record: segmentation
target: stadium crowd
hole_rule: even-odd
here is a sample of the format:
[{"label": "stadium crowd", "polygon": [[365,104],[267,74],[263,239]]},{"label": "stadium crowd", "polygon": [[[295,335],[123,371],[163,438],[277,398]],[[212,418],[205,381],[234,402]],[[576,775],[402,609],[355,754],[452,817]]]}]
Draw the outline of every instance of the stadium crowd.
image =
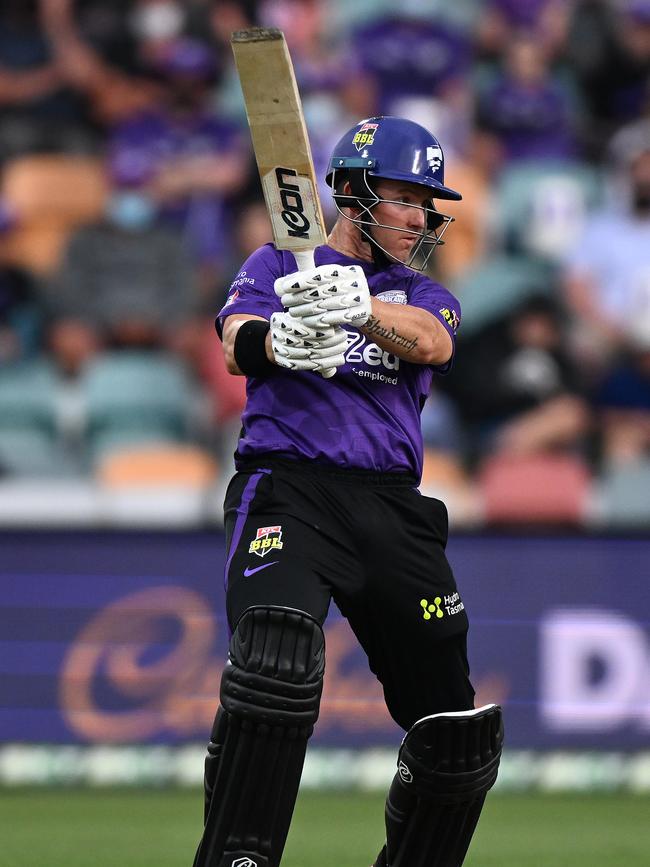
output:
[{"label": "stadium crowd", "polygon": [[[0,475],[5,479],[91,478],[107,485],[171,483],[210,486],[231,459],[243,401],[243,380],[226,374],[212,322],[235,272],[247,254],[271,238],[229,47],[230,32],[258,23],[285,31],[296,69],[318,174],[322,178],[332,145],[360,116],[401,114],[430,128],[445,146],[449,185],[463,193],[446,244],[435,254],[432,275],[459,296],[464,312],[452,373],[439,379],[424,411],[426,455],[424,485],[449,503],[452,519],[461,525],[539,521],[644,528],[650,525],[650,108],[650,0],[401,0],[122,0],[4,0],[0,6]],[[334,219],[327,187],[322,189],[328,219]]]}]

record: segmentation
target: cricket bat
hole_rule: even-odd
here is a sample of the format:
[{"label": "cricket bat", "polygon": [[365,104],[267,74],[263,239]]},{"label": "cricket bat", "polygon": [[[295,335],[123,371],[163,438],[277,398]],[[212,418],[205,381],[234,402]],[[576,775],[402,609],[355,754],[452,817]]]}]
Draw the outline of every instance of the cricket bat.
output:
[{"label": "cricket bat", "polygon": [[[275,28],[252,28],[232,33],[231,43],[243,94],[252,142],[276,248],[294,253],[299,271],[314,267],[314,249],[327,241],[309,141],[293,66],[283,32]],[[336,373],[333,369],[322,372],[325,377]]]}]

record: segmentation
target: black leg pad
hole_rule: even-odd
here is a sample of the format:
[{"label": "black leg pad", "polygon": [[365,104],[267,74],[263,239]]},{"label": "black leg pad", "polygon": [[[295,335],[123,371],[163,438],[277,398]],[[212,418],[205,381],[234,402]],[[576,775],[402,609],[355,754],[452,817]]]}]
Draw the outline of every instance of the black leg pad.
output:
[{"label": "black leg pad", "polygon": [[391,786],[386,804],[387,843],[376,862],[376,867],[459,867],[465,857],[487,793],[496,781],[503,743],[502,709],[494,704],[472,711],[437,714],[418,721],[407,733],[400,748],[397,773]]},{"label": "black leg pad", "polygon": [[279,607],[261,606],[247,609],[239,620],[231,641],[228,664],[224,670],[221,683],[221,710],[217,717],[206,763],[206,818],[204,832],[194,863],[195,867],[278,867],[283,850],[296,798],[308,740],[318,716],[324,671],[324,635],[318,622],[305,612]]}]

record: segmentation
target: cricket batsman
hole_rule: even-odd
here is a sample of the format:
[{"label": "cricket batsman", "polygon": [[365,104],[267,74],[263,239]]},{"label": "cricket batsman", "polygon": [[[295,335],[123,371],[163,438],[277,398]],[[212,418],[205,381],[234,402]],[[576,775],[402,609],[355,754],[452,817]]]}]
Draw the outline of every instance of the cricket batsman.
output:
[{"label": "cricket batsman", "polygon": [[386,803],[386,839],[373,867],[459,867],[463,862],[488,791],[496,780],[503,739],[501,708],[492,704],[475,710],[467,656],[467,613],[445,553],[449,525],[444,503],[419,493],[424,448],[419,418],[434,376],[449,371],[462,311],[453,295],[422,272],[453,218],[437,210],[435,202],[462,198],[444,183],[444,156],[439,141],[420,125],[399,117],[377,117],[362,121],[344,135],[334,149],[327,176],[339,216],[326,244],[315,249],[315,268],[298,272],[293,254],[267,244],[247,258],[216,321],[230,373],[247,377],[247,400],[235,459],[236,471],[225,496],[227,616],[232,635],[205,767],[205,825],[193,867],[279,867],[290,824],[308,741],[318,717],[325,662],[323,627],[332,598],[349,623],[381,684],[389,712],[405,733]]}]

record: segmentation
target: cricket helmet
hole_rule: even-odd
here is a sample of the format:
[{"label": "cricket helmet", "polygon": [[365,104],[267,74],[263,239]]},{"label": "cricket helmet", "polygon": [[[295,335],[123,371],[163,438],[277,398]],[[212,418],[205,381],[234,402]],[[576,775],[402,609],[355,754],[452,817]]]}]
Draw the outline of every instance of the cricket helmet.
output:
[{"label": "cricket helmet", "polygon": [[423,185],[432,190],[432,197],[450,200],[461,200],[461,194],[444,185],[444,155],[439,141],[421,125],[403,118],[387,116],[368,118],[360,122],[343,135],[333,150],[326,180],[333,187],[335,173],[343,169],[364,171],[371,177],[400,180]]},{"label": "cricket helmet", "polygon": [[424,188],[426,205],[409,205],[425,212],[424,228],[414,233],[415,242],[407,261],[402,263],[416,270],[425,270],[434,247],[443,243],[442,236],[454,218],[438,212],[434,204],[433,199],[460,200],[462,195],[444,184],[444,155],[439,141],[423,127],[412,121],[400,117],[380,116],[360,121],[339,140],[332,153],[325,181],[333,188],[333,198],[340,215],[358,227],[364,240],[370,245],[375,264],[382,266],[395,258],[373,237],[373,226],[404,232],[404,226],[392,226],[379,222],[372,213],[375,206],[386,199],[379,197],[375,190],[377,181],[384,179],[416,184]]}]

